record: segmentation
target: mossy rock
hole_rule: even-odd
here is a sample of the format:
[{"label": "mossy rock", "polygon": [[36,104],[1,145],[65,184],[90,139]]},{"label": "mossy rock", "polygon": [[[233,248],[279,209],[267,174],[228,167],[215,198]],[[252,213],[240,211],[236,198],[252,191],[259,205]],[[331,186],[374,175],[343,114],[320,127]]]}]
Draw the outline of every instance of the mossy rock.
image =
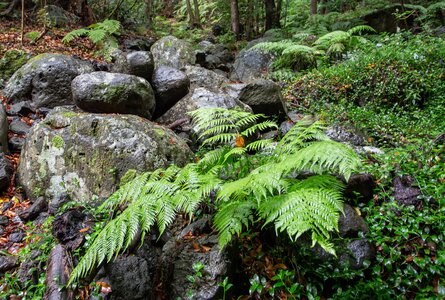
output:
[{"label": "mossy rock", "polygon": [[6,51],[2,58],[0,60],[0,80],[6,81],[21,67],[29,60],[30,54],[24,51],[13,49]]}]

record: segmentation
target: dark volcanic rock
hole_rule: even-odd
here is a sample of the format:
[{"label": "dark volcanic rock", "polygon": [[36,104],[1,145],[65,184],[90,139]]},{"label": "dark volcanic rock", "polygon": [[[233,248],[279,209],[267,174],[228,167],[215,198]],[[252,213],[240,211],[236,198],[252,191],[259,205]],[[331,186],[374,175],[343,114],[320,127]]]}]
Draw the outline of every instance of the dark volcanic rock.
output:
[{"label": "dark volcanic rock", "polygon": [[91,112],[115,113],[134,114],[150,119],[155,108],[155,99],[153,91],[149,83],[144,79],[133,75],[101,72],[96,72],[88,74],[84,74],[77,77],[72,81],[72,91],[74,100],[77,106],[86,111]]},{"label": "dark volcanic rock", "polygon": [[156,106],[154,116],[155,119],[161,116],[169,109],[173,106],[182,98],[188,94],[190,85],[190,81],[186,74],[183,72],[174,68],[166,66],[160,66],[156,68],[154,73],[152,83],[156,98]]},{"label": "dark volcanic rock", "polygon": [[0,255],[0,274],[4,273],[18,266],[18,258],[15,256],[10,256]]},{"label": "dark volcanic rock", "polygon": [[3,91],[5,97],[10,98],[15,103],[23,101],[32,100],[32,104],[34,108],[47,107],[51,108],[63,105],[72,104],[71,82],[76,76],[94,71],[91,64],[71,57],[59,54],[42,54],[33,58],[13,74]]},{"label": "dark volcanic rock", "polygon": [[348,182],[347,187],[344,193],[346,198],[353,199],[358,199],[358,201],[362,203],[366,203],[373,198],[374,190],[376,186],[374,178],[371,174],[355,174],[350,177]]},{"label": "dark volcanic rock", "polygon": [[14,243],[18,243],[22,242],[25,236],[25,232],[24,234],[23,230],[16,230],[15,232],[11,233],[8,237],[8,241]]},{"label": "dark volcanic rock", "polygon": [[30,126],[22,121],[21,122],[20,118],[13,118],[15,119],[11,122],[9,127],[11,132],[18,134],[26,134],[29,132]]},{"label": "dark volcanic rock", "polygon": [[341,214],[338,222],[339,226],[339,230],[340,236],[353,238],[357,237],[359,232],[367,233],[369,230],[365,222],[362,217],[358,215],[356,211],[350,205],[344,204],[344,214]]},{"label": "dark volcanic rock", "polygon": [[0,151],[6,153],[8,153],[8,136],[9,124],[7,118],[7,117],[3,104],[0,104]]},{"label": "dark volcanic rock", "polygon": [[238,54],[236,58],[233,66],[233,70],[230,76],[230,79],[236,81],[248,82],[256,79],[265,77],[268,71],[270,65],[272,61],[272,55],[264,52],[263,50],[257,49],[244,49]]},{"label": "dark volcanic rock", "polygon": [[6,191],[5,190],[9,187],[13,173],[13,167],[11,163],[7,157],[2,153],[0,153],[0,192]]},{"label": "dark volcanic rock", "polygon": [[401,205],[407,205],[405,206],[413,205],[417,207],[421,204],[421,200],[417,197],[421,194],[419,188],[413,186],[415,179],[410,176],[399,176],[394,179],[393,183],[395,192],[394,196],[396,201]]},{"label": "dark volcanic rock", "polygon": [[36,199],[32,205],[23,211],[19,212],[19,217],[24,221],[34,220],[40,213],[46,211],[48,207],[47,201],[42,197],[40,197]]},{"label": "dark volcanic rock", "polygon": [[81,232],[81,228],[82,229],[92,226],[92,222],[90,216],[84,213],[79,210],[69,210],[61,215],[56,217],[53,222],[52,235],[58,240],[60,244],[64,245],[67,249],[71,251],[77,249],[82,243],[87,232]]},{"label": "dark volcanic rock", "polygon": [[9,149],[14,153],[20,153],[25,142],[25,138],[19,137],[13,137],[9,139]]},{"label": "dark volcanic rock", "polygon": [[169,66],[175,68],[180,69],[188,65],[193,65],[195,62],[195,55],[193,50],[191,46],[188,42],[178,39],[172,36],[167,36],[157,41],[151,48],[151,52],[153,56],[155,63],[155,68],[162,65]]},{"label": "dark volcanic rock", "polygon": [[151,53],[147,51],[137,51],[126,54],[122,53],[116,57],[117,59],[111,70],[112,72],[117,73],[121,73],[133,75],[144,78],[148,81],[150,81],[153,75],[154,68],[154,64],[153,57]]}]

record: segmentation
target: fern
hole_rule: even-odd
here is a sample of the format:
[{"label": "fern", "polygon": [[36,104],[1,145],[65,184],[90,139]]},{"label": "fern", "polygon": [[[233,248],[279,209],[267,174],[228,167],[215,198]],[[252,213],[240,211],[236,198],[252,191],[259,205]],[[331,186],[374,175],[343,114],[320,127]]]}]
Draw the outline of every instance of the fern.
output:
[{"label": "fern", "polygon": [[69,43],[78,38],[83,36],[87,36],[99,49],[97,54],[104,57],[108,60],[111,59],[110,55],[118,46],[118,42],[115,36],[119,36],[120,34],[121,25],[119,21],[115,20],[109,20],[107,19],[102,22],[90,25],[86,28],[77,29],[70,32],[62,39],[62,42]]},{"label": "fern", "polygon": [[[310,233],[314,244],[318,242],[327,252],[334,253],[333,247],[329,240],[330,232],[337,230],[338,217],[342,209],[341,199],[343,184],[331,174],[342,175],[347,180],[352,173],[360,167],[360,160],[352,150],[341,144],[329,140],[323,132],[325,127],[321,122],[307,119],[296,124],[277,144],[270,140],[254,140],[246,144],[237,144],[236,138],[256,137],[259,131],[278,128],[274,122],[261,121],[264,116],[241,111],[211,108],[198,110],[191,113],[195,129],[204,145],[212,145],[217,147],[204,154],[201,159],[182,168],[174,166],[144,173],[124,185],[104,202],[101,208],[117,214],[101,231],[71,274],[70,283],[77,281],[88,274],[102,263],[107,262],[120,253],[125,251],[139,239],[143,241],[145,235],[156,225],[161,234],[172,224],[177,213],[185,213],[191,217],[201,203],[208,200],[211,193],[217,194],[214,204],[217,210],[214,219],[214,226],[218,230],[221,249],[258,219],[266,224],[273,223],[277,232],[286,232],[291,239],[296,239],[306,232]],[[257,151],[275,146],[270,155],[265,155]],[[303,173],[319,174],[301,180],[297,176]]]}]

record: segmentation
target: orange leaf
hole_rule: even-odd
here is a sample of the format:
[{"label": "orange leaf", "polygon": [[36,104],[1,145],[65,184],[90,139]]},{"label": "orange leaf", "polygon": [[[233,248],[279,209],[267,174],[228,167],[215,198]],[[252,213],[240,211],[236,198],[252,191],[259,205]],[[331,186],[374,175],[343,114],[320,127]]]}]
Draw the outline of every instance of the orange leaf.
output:
[{"label": "orange leaf", "polygon": [[80,229],[79,232],[82,233],[86,232],[92,227],[87,227]]},{"label": "orange leaf", "polygon": [[245,142],[244,138],[240,135],[236,135],[236,147],[241,148],[245,146]]},{"label": "orange leaf", "polygon": [[212,248],[213,247],[206,246],[202,246],[202,252],[207,253],[205,252],[209,252]]}]

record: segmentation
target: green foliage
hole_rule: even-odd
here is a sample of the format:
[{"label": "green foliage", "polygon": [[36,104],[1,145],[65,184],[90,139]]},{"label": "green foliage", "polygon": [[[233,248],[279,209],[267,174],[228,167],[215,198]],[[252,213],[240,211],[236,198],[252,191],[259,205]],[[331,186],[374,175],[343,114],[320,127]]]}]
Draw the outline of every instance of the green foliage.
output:
[{"label": "green foliage", "polygon": [[32,263],[32,268],[29,269],[29,275],[25,277],[26,281],[22,281],[17,275],[19,270],[12,271],[5,274],[1,283],[0,284],[0,298],[11,298],[19,297],[24,300],[31,299],[42,299],[46,290],[46,283],[45,285],[46,274],[45,270],[49,255],[55,244],[55,240],[51,233],[53,217],[49,217],[42,225],[35,226],[31,224],[28,224],[29,228],[28,235],[26,239],[26,246],[19,251],[18,258],[18,263]]},{"label": "green foliage", "polygon": [[405,106],[412,105],[422,105],[427,98],[433,98],[438,95],[442,95],[445,87],[442,80],[445,68],[441,61],[445,53],[445,43],[442,39],[421,35],[414,36],[406,33],[385,38],[382,43],[368,47],[364,50],[353,54],[350,60],[331,67],[323,68],[318,72],[314,72],[296,81],[293,93],[296,103],[303,103],[316,102],[321,103],[346,101],[344,102],[363,105],[371,102],[382,105],[391,106],[396,104]]},{"label": "green foliage", "polygon": [[36,31],[32,31],[25,34],[26,39],[27,38],[34,42],[35,41],[40,37],[40,32]]},{"label": "green foliage", "polygon": [[376,32],[372,27],[364,25],[360,25],[350,29],[347,31],[341,31],[339,30],[328,33],[322,36],[318,39],[315,42],[316,47],[325,51],[332,58],[341,58],[341,55],[349,51],[365,44],[368,42],[365,38],[355,35],[365,31],[372,32]]},{"label": "green foliage", "polygon": [[427,7],[424,13],[420,18],[420,20],[423,24],[426,29],[431,30],[441,26],[445,26],[445,3],[442,1],[431,5]]},{"label": "green foliage", "polygon": [[[161,233],[172,223],[177,212],[183,212],[191,216],[196,210],[197,206],[207,199],[211,193],[216,193],[214,225],[220,235],[220,246],[225,247],[235,235],[239,235],[258,218],[266,224],[273,223],[277,231],[284,231],[294,240],[306,232],[311,231],[313,243],[318,243],[327,251],[334,253],[332,245],[328,242],[329,231],[336,230],[339,213],[342,209],[341,194],[343,184],[329,173],[333,173],[343,176],[347,180],[352,172],[360,166],[360,160],[351,150],[338,143],[329,140],[321,131],[324,127],[318,122],[306,121],[290,130],[273,152],[267,155],[260,150],[271,146],[271,141],[255,141],[248,143],[244,140],[263,130],[277,127],[274,123],[267,121],[257,122],[265,116],[233,110],[217,109],[200,109],[191,114],[194,120],[194,128],[204,145],[234,144],[235,147],[224,145],[206,153],[197,163],[191,163],[182,169],[175,166],[142,174],[122,187],[102,204],[101,208],[112,212],[121,207],[128,207],[105,226],[71,274],[70,284],[90,273],[100,263],[110,261],[114,256],[127,249],[137,240],[143,240],[144,236],[156,222]],[[309,172],[319,175],[303,179],[294,176],[302,172]],[[259,151],[249,155],[248,151]]]},{"label": "green foliage", "polygon": [[20,67],[26,63],[29,58],[28,54],[24,51],[12,49],[5,52],[3,56],[0,60],[0,80],[8,80]]},{"label": "green foliage", "polygon": [[110,56],[113,51],[118,48],[118,42],[116,37],[120,36],[121,24],[118,20],[109,20],[107,19],[102,22],[93,24],[85,28],[77,29],[70,32],[61,40],[65,43],[69,43],[77,38],[82,36],[86,36],[96,45],[101,49],[96,54],[104,56],[106,59],[110,59]]}]

